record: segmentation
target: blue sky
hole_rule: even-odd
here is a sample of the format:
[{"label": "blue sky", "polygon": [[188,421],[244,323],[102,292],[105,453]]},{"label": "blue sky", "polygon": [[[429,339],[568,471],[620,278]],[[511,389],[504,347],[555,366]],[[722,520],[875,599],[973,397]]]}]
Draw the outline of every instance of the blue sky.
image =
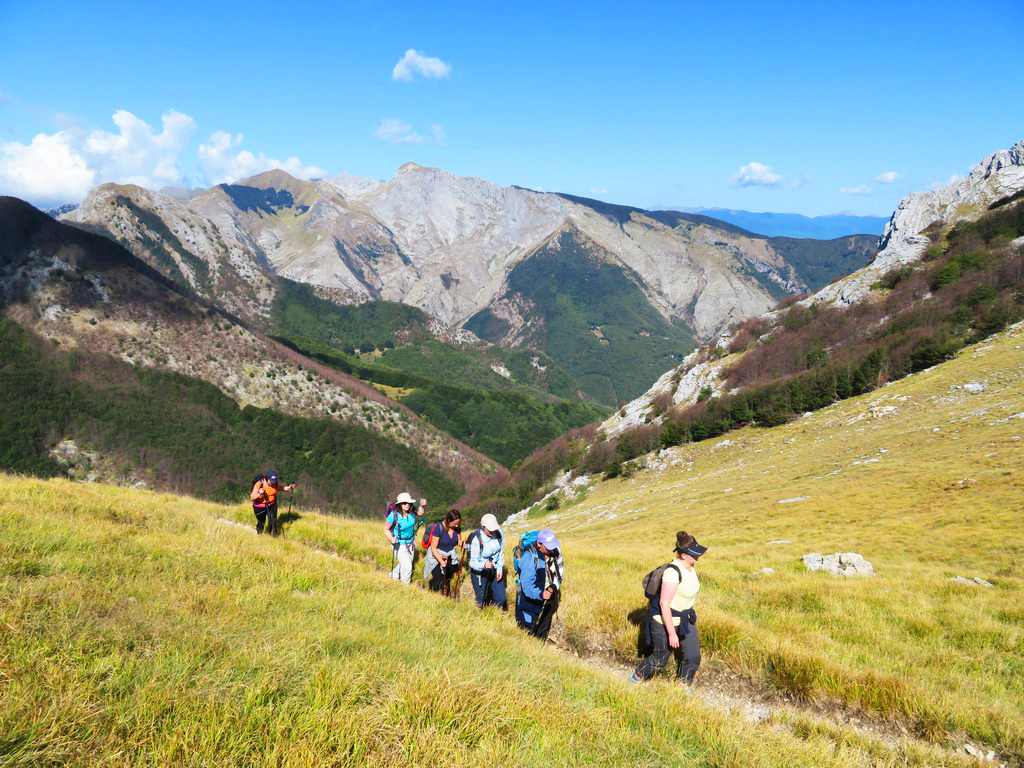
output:
[{"label": "blue sky", "polygon": [[304,177],[342,173],[388,179],[407,160],[495,182],[577,194],[644,207],[721,207],[820,215],[842,211],[887,216],[905,194],[960,176],[986,155],[1024,139],[1024,46],[1020,42],[1024,5],[1018,0],[978,0],[971,2],[745,3],[487,3],[323,2],[291,3],[76,3],[0,0],[0,194],[15,194],[41,204],[78,200],[87,188],[105,181],[204,186],[278,166]]}]

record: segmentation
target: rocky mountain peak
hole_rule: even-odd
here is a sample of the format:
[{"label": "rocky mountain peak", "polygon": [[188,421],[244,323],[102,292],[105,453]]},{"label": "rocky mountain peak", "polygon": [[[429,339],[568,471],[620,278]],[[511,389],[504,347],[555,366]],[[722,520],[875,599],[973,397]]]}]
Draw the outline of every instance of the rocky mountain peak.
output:
[{"label": "rocky mountain peak", "polygon": [[[891,217],[881,241],[882,248],[870,264],[846,277],[833,282],[804,300],[802,304],[831,303],[842,307],[870,300],[872,286],[893,269],[920,260],[931,241],[924,231],[939,222],[948,228],[962,221],[975,220],[988,212],[1024,195],[1024,140],[1007,149],[995,152],[978,163],[965,178],[956,180],[942,188],[917,192],[903,199]],[[738,362],[742,351],[722,357],[708,354],[709,347],[692,352],[676,369],[668,371],[643,395],[624,406],[601,426],[606,434],[613,435],[648,422],[652,406],[660,401],[676,405],[689,405],[707,397],[724,395],[721,373]],[[717,340],[717,350],[728,350],[738,333],[726,333]],[[761,316],[768,325],[781,314],[779,310]]]},{"label": "rocky mountain peak", "polygon": [[396,171],[396,176],[407,173],[432,171],[436,171],[439,169],[422,166],[412,161],[402,164]]},{"label": "rocky mountain peak", "polygon": [[947,225],[976,218],[1000,201],[1024,192],[1024,140],[1009,149],[997,151],[984,159],[963,179],[956,180],[942,188],[917,192],[903,199],[893,214],[880,241],[880,251],[873,262],[861,270],[821,290],[808,301],[832,302],[848,305],[861,300],[880,276],[896,267],[919,259],[930,241],[923,231],[940,220]]}]

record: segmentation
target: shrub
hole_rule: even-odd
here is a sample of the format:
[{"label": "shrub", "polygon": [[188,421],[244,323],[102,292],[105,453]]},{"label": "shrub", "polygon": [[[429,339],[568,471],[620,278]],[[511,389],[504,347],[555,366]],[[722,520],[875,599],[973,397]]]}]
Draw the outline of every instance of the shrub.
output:
[{"label": "shrub", "polygon": [[713,389],[711,385],[706,385],[701,388],[698,394],[697,401],[698,403],[703,402],[707,400],[711,397],[713,393]]},{"label": "shrub", "polygon": [[961,268],[959,262],[955,260],[950,260],[947,264],[938,271],[933,278],[931,285],[932,291],[936,291],[959,280],[961,276]]},{"label": "shrub", "polygon": [[664,448],[672,447],[690,441],[691,435],[689,425],[681,421],[667,421],[662,427],[659,436],[659,444]]},{"label": "shrub", "polygon": [[916,372],[929,368],[955,356],[959,343],[945,339],[938,339],[932,336],[926,336],[915,346],[910,358],[910,366],[912,371]]},{"label": "shrub", "polygon": [[777,310],[785,309],[794,305],[798,302],[809,297],[810,293],[804,292],[803,293],[795,294],[784,298],[778,302],[775,308]]},{"label": "shrub", "polygon": [[614,441],[604,441],[593,444],[585,454],[583,454],[577,464],[578,471],[582,474],[593,474],[604,471],[612,462],[613,457],[615,453],[615,446]]},{"label": "shrub", "polygon": [[652,400],[651,412],[655,417],[665,412],[673,405],[673,392],[667,391],[659,394]]},{"label": "shrub", "polygon": [[928,262],[935,261],[943,255],[944,251],[941,245],[934,244],[927,247],[922,257],[924,261]]},{"label": "shrub", "polygon": [[806,356],[807,364],[807,368],[813,368],[821,366],[827,363],[828,359],[828,354],[823,344],[818,342],[808,351]]},{"label": "shrub", "polygon": [[881,287],[891,291],[899,284],[911,276],[914,272],[913,266],[908,265],[895,268],[887,272],[880,278],[879,283]]},{"label": "shrub", "polygon": [[624,432],[618,437],[615,453],[616,460],[621,461],[632,459],[650,452],[658,448],[659,444],[660,427],[656,425],[638,427]]}]

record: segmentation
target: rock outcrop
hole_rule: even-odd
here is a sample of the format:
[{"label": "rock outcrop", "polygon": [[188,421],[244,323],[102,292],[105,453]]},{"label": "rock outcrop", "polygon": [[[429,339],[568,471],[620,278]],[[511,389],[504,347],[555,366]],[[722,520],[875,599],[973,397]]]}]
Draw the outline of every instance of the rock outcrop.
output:
[{"label": "rock outcrop", "polygon": [[830,555],[825,555],[815,552],[803,556],[802,560],[809,571],[825,571],[837,576],[871,576],[875,573],[872,564],[858,553],[837,553]]},{"label": "rock outcrop", "polygon": [[940,189],[917,192],[902,200],[890,220],[881,239],[879,253],[870,265],[824,288],[807,301],[831,302],[847,305],[860,301],[880,277],[894,268],[920,259],[930,240],[922,232],[939,220],[947,225],[975,218],[994,204],[1024,192],[1024,140],[1007,150],[997,151],[983,160],[966,177]]}]

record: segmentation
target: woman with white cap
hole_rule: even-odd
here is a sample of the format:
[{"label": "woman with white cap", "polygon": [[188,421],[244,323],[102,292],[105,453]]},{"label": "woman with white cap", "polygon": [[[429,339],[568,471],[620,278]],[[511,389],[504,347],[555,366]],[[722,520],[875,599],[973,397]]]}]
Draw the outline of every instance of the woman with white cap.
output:
[{"label": "woman with white cap", "polygon": [[687,686],[691,685],[701,660],[694,604],[700,585],[694,565],[707,548],[698,544],[695,538],[683,530],[676,533],[675,559],[662,571],[660,594],[657,599],[652,599],[647,621],[646,634],[648,644],[653,647],[652,653],[641,662],[629,679],[635,683],[647,680],[668,665],[669,657],[674,653],[677,663],[676,680]]},{"label": "woman with white cap", "polygon": [[404,492],[399,494],[393,509],[388,512],[384,528],[385,533],[393,548],[393,554],[391,578],[409,584],[411,580],[415,550],[414,540],[417,523],[416,517],[425,514],[426,498],[421,499],[419,508],[415,516],[412,512],[415,501],[409,493]]},{"label": "woman with white cap", "polygon": [[506,592],[504,578],[504,544],[502,535],[494,514],[486,514],[482,517],[479,529],[471,534],[468,540],[470,574],[477,605],[481,607],[492,604],[499,606],[503,610],[507,610]]}]

